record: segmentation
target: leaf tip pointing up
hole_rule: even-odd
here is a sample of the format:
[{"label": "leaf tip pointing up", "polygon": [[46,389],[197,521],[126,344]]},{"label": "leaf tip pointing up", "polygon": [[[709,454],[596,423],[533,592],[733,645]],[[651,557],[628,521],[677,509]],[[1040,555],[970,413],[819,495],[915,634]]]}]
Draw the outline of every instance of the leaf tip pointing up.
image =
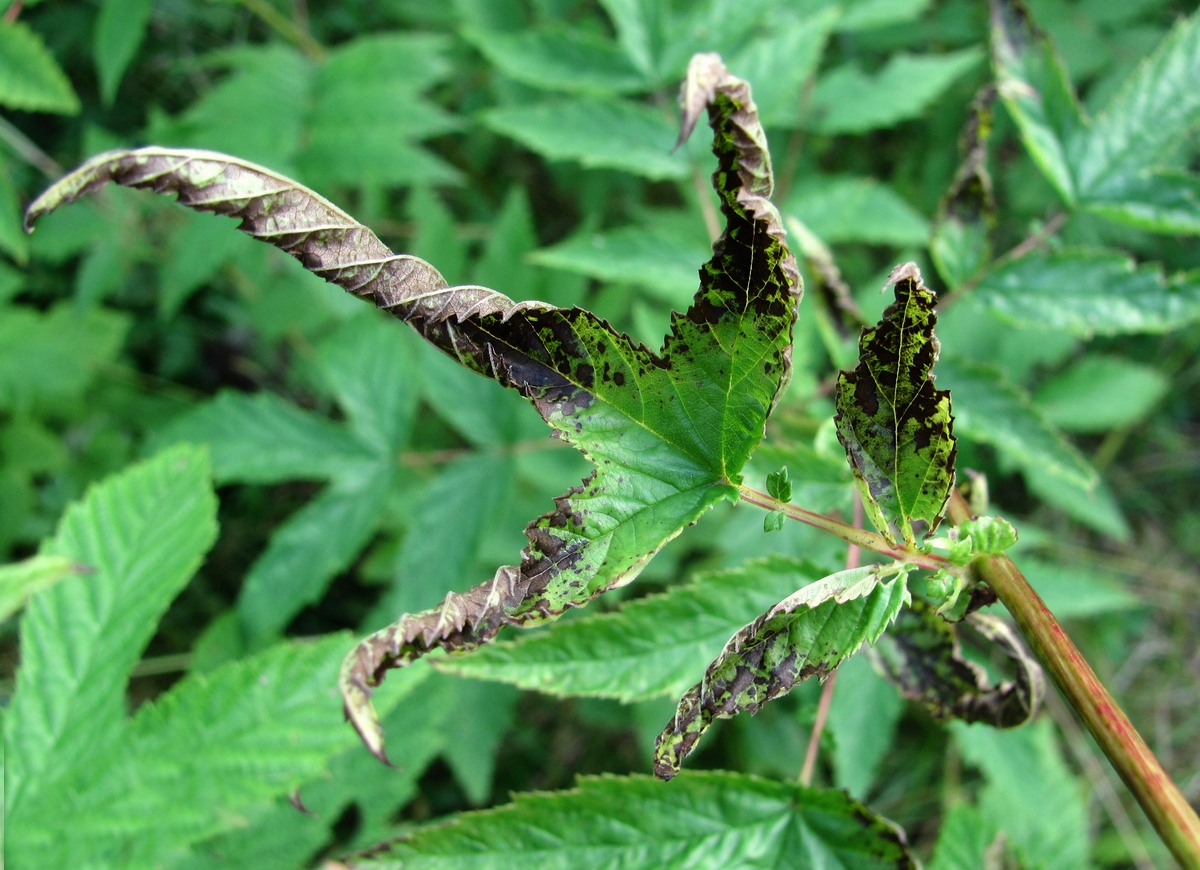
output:
[{"label": "leaf tip pointing up", "polygon": [[676,150],[683,145],[691,135],[701,115],[714,98],[718,86],[728,75],[727,70],[719,54],[713,53],[698,53],[691,58],[686,77],[680,90],[681,125],[680,134],[674,148]]}]

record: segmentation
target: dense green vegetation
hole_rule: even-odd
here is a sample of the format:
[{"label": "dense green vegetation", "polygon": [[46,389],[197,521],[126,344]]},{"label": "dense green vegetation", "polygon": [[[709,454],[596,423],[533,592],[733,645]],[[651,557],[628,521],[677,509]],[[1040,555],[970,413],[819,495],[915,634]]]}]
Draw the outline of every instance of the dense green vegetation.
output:
[{"label": "dense green vegetation", "polygon": [[[375,762],[342,719],[337,668],[358,637],[478,584],[519,557],[523,527],[590,471],[518,396],[463,369],[412,334],[215,217],[114,187],[21,231],[21,210],[51,181],[97,151],[147,144],[221,150],[293,177],[344,207],[396,250],[425,257],[450,281],[591,311],[656,350],[673,311],[687,309],[720,226],[705,135],[676,148],[678,87],[693,52],[716,51],[753,90],[774,159],[774,198],[806,282],[792,353],[793,376],[745,473],[749,484],[807,509],[852,519],[857,491],[833,422],[838,371],[855,367],[859,332],[892,301],[877,292],[896,262],[916,260],[939,297],[937,386],[952,391],[960,480],[986,474],[991,506],[1020,529],[1013,557],[1070,631],[1193,804],[1200,794],[1195,585],[1200,509],[1195,503],[1200,265],[1196,130],[1200,128],[1200,25],[1183,3],[1031,2],[1046,42],[1012,9],[959,0],[658,3],[638,0],[341,4],[108,2],[10,5],[0,41],[0,551],[5,662],[6,830],[16,867],[33,855],[116,866],[295,866],[356,851],[473,808],[508,807],[414,836],[395,858],[477,855],[489,867],[525,858],[657,864],[713,858],[783,865],[800,837],[835,855],[863,832],[841,824],[856,805],[807,785],[839,787],[904,828],[914,852],[935,867],[979,866],[994,848],[1025,867],[1153,866],[1169,859],[1132,801],[1054,692],[1036,723],[1009,731],[937,721],[855,655],[825,687],[811,680],[760,712],[717,724],[669,787],[649,779],[655,737],[732,633],[802,586],[848,567],[845,542],[753,509],[720,504],[648,563],[638,579],[546,629],[514,633],[470,656],[426,660],[391,675],[375,696],[394,769]],[[975,656],[999,676],[1006,668],[980,644]],[[872,819],[870,835],[890,845],[891,829]]]}]

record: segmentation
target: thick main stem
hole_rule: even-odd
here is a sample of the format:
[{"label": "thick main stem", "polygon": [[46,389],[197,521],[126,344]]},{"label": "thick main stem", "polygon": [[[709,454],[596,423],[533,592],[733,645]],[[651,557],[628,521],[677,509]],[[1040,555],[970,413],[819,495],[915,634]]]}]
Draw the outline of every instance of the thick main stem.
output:
[{"label": "thick main stem", "polygon": [[[1010,559],[1003,555],[981,558],[973,564],[978,577],[989,585],[1012,616],[1025,639],[1125,783],[1168,848],[1184,868],[1200,868],[1200,819],[1124,713],[1048,608]],[[956,494],[950,502],[950,517],[956,524],[971,517],[965,501]]]}]

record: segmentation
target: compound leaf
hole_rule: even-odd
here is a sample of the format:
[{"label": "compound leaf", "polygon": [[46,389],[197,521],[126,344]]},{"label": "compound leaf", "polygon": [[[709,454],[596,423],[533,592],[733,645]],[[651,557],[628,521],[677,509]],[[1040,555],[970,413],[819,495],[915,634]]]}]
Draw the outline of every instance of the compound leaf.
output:
[{"label": "compound leaf", "polygon": [[932,531],[939,523],[954,482],[955,441],[953,437],[949,392],[935,389],[930,373],[940,351],[934,333],[936,295],[925,286],[914,263],[898,266],[887,283],[895,285],[896,302],[889,306],[876,326],[863,330],[859,343],[860,359],[854,371],[839,374],[835,399],[837,433],[850,459],[867,514],[882,534],[894,543],[897,530],[909,546],[915,545],[917,536]]},{"label": "compound leaf", "polygon": [[453,824],[431,825],[413,832],[353,866],[367,868],[477,867],[496,868],[529,865],[551,868],[638,866],[667,867],[706,866],[908,868],[917,867],[900,829],[841,791],[816,789],[726,772],[687,772],[668,789],[645,776],[581,778],[571,791],[519,794],[510,805],[459,816]]},{"label": "compound leaf", "polygon": [[864,643],[874,643],[910,599],[906,582],[908,567],[898,563],[844,570],[802,588],[738,631],[707,669],[702,680],[683,695],[674,716],[656,742],[655,774],[668,780],[674,777],[705,731],[719,718],[730,718],[742,712],[756,713],[766,702],[789,692],[797,683],[815,676],[823,678]]},{"label": "compound leaf", "polygon": [[742,468],[763,434],[765,421],[790,373],[790,342],[801,283],[770,196],[773,182],[764,137],[746,83],[729,75],[716,55],[697,55],[690,68],[683,98],[685,137],[707,107],[719,165],[714,180],[728,226],[701,272],[701,287],[687,313],[673,315],[661,352],[636,344],[590,312],[512,300],[484,287],[451,287],[429,263],[391,252],[371,231],[313,192],[268,170],[215,153],[152,148],[101,154],[55,185],[30,207],[26,223],[109,182],[176,194],[185,206],[241,218],[241,229],[294,255],[309,270],[392,313],[461,364],[523,394],[561,437],[599,466],[591,477],[556,500],[555,509],[530,523],[521,564],[502,567],[493,579],[426,612],[412,615],[366,639],[347,659],[342,685],[348,713],[374,753],[382,757],[382,737],[369,695],[389,668],[404,666],[432,649],[467,650],[491,640],[505,625],[536,624],[633,579],[651,556],[714,503],[735,497]]}]

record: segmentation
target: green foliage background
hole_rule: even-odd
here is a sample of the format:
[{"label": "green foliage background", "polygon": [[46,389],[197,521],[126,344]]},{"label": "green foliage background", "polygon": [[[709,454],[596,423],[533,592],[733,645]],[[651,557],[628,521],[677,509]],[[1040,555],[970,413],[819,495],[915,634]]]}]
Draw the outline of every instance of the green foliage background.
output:
[{"label": "green foliage background", "polygon": [[[830,251],[868,322],[888,301],[876,291],[895,262],[917,259],[935,290],[975,283],[940,309],[938,385],[953,390],[960,467],[987,473],[994,508],[1020,526],[1019,563],[1119,696],[1189,798],[1200,797],[1200,722],[1196,678],[1200,352],[1195,299],[1157,318],[1119,304],[1200,266],[1194,226],[1163,234],[1113,221],[1105,189],[1033,160],[999,106],[989,150],[999,209],[994,250],[1004,253],[1048,227],[1041,250],[980,277],[930,265],[930,231],[959,162],[957,140],[976,90],[990,79],[987,10],[972,0],[693,2],[530,0],[310,4],[107,1],[14,4],[0,36],[0,561],[15,562],[72,533],[58,518],[96,482],[169,448],[126,486],[179,505],[196,537],[216,519],[221,533],[186,587],[204,546],[186,536],[145,558],[180,581],[142,621],[166,610],[143,655],[135,631],[106,635],[127,668],[80,669],[80,692],[104,707],[103,739],[83,740],[66,719],[52,752],[29,743],[35,712],[6,706],[6,781],[53,781],[96,806],[141,784],[141,800],[80,824],[101,850],[167,866],[304,862],[368,845],[430,819],[506,802],[510,792],[571,787],[577,774],[647,772],[651,743],[675,702],[733,631],[804,582],[843,567],[839,543],[799,527],[764,536],[761,515],[747,508],[718,510],[656,557],[636,584],[557,628],[393,680],[385,723],[400,770],[376,765],[339,720],[333,673],[351,638],[480,581],[521,549],[523,524],[587,471],[518,398],[444,360],[415,337],[218,220],[120,189],[49,217],[31,238],[20,233],[20,209],[53,178],[98,150],[149,143],[223,150],[297,177],[457,283],[482,283],[512,296],[587,307],[655,347],[671,310],[688,304],[711,237],[710,157],[701,135],[674,153],[676,87],[694,50],[720,50],[732,72],[752,83],[774,153],[778,202],[809,283],[797,330],[794,379],[754,460],[752,478],[788,463],[797,504],[850,515],[852,483],[830,423],[835,372],[854,363],[856,337],[817,268]],[[901,702],[858,656],[840,674],[818,774],[901,824],[934,867],[972,866],[1000,830],[1023,866],[1061,867],[1155,861],[1160,853],[1116,782],[1061,708],[1020,732],[942,726]],[[1086,109],[1103,107],[1188,8],[1180,3],[1037,0],[1030,9],[1055,41]],[[695,765],[796,778],[820,687],[807,685],[756,717],[719,725]],[[95,490],[75,521],[155,536],[155,512],[112,518]],[[78,574],[35,599],[26,626],[55,626],[51,595],[82,595],[94,577]],[[15,689],[18,621],[0,627],[6,699]],[[163,823],[122,854],[117,820],[147,815]],[[1198,168],[1195,138],[1160,145],[1170,170]],[[187,756],[189,776],[122,759]],[[622,617],[596,612],[670,588]],[[132,720],[122,725],[119,694],[128,673]],[[1016,285],[1035,297],[1014,313],[1008,289]],[[61,808],[26,809],[35,824]],[[512,814],[537,819],[535,799]],[[287,803],[294,789],[312,815]]]}]

